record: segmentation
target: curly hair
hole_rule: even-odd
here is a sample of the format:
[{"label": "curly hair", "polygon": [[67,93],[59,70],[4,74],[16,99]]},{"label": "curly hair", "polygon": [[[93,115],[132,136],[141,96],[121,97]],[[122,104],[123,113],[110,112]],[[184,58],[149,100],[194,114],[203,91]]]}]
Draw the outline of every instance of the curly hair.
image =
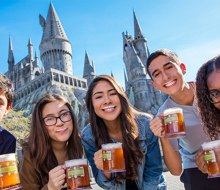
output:
[{"label": "curly hair", "polygon": [[[138,166],[141,162],[143,158],[143,154],[139,147],[138,138],[133,137],[138,135],[138,130],[137,125],[135,119],[135,113],[138,113],[130,104],[125,93],[122,88],[119,84],[113,77],[106,75],[100,75],[93,80],[88,89],[86,97],[86,102],[87,108],[90,114],[90,122],[93,133],[95,140],[96,145],[100,148],[102,144],[108,143],[112,142],[103,119],[97,116],[94,110],[93,104],[91,99],[92,97],[93,90],[97,84],[101,81],[106,81],[114,87],[117,92],[122,106],[122,110],[119,116],[120,117],[122,134],[123,140],[123,148],[125,152],[128,165],[129,165],[131,179],[137,179],[138,175]],[[125,177],[122,176],[118,176],[119,181]]]},{"label": "curly hair", "polygon": [[220,131],[220,110],[215,107],[208,99],[209,91],[207,84],[207,80],[210,75],[213,71],[219,70],[220,72],[220,55],[213,58],[202,65],[199,70],[197,74],[196,81],[196,93],[198,101],[198,105],[203,123],[204,127],[206,128],[211,139],[214,140],[218,138],[218,134]]}]

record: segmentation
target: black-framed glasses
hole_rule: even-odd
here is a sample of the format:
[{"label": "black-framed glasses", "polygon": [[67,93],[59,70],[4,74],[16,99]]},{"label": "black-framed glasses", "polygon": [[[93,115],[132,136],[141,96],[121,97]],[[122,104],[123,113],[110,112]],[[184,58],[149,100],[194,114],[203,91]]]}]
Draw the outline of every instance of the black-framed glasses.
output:
[{"label": "black-framed glasses", "polygon": [[208,96],[207,96],[210,102],[214,104],[219,103],[220,101],[220,90],[210,90]]},{"label": "black-framed glasses", "polygon": [[50,116],[43,118],[44,124],[47,126],[51,126],[56,124],[57,122],[58,117],[63,123],[70,121],[72,118],[71,119],[71,115],[70,111],[67,111],[63,113],[57,117],[53,116]]}]

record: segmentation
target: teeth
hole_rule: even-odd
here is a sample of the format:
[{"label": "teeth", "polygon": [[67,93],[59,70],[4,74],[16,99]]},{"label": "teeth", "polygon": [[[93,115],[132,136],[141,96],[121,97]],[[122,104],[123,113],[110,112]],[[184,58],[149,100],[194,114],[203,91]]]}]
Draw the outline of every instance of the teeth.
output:
[{"label": "teeth", "polygon": [[107,110],[111,110],[115,108],[115,106],[111,105],[113,106],[107,106],[102,109],[106,111]]},{"label": "teeth", "polygon": [[168,87],[174,84],[176,82],[174,81],[170,81],[166,83],[163,85],[166,87]]}]

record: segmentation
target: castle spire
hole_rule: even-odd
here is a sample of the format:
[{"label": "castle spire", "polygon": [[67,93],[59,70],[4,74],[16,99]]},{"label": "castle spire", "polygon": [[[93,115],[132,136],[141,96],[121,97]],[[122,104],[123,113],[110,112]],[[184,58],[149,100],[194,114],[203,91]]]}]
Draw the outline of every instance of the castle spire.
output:
[{"label": "castle spire", "polygon": [[134,10],[133,10],[134,24],[134,39],[144,38],[143,37],[143,35],[139,24],[136,16]]},{"label": "castle spire", "polygon": [[52,38],[61,38],[67,40],[68,40],[67,36],[60,21],[58,16],[52,3],[51,2],[49,8],[46,21],[45,20],[43,17],[43,16],[40,15],[40,23],[43,28],[43,34],[42,41],[45,40]]},{"label": "castle spire", "polygon": [[89,57],[87,51],[85,52],[85,56],[84,67],[83,78],[87,79],[88,86],[95,77],[95,72],[93,62],[92,65],[89,59]]},{"label": "castle spire", "polygon": [[31,63],[33,60],[33,45],[31,41],[31,38],[29,38],[28,43],[28,50],[29,60],[30,58],[29,62]]},{"label": "castle spire", "polygon": [[8,70],[11,71],[12,71],[15,63],[13,50],[11,37],[9,35],[9,43],[8,58]]}]

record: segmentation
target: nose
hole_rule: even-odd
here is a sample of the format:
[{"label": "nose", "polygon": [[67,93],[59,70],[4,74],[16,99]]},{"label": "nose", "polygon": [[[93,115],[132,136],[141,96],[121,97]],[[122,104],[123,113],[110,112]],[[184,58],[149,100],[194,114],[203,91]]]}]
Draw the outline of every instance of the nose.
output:
[{"label": "nose", "polygon": [[162,72],[162,76],[163,80],[167,80],[169,77],[166,72]]},{"label": "nose", "polygon": [[107,104],[111,102],[111,99],[109,95],[105,95],[104,98],[104,103]]},{"label": "nose", "polygon": [[64,123],[61,119],[60,117],[58,118],[57,119],[56,125],[60,126],[61,125]]}]

